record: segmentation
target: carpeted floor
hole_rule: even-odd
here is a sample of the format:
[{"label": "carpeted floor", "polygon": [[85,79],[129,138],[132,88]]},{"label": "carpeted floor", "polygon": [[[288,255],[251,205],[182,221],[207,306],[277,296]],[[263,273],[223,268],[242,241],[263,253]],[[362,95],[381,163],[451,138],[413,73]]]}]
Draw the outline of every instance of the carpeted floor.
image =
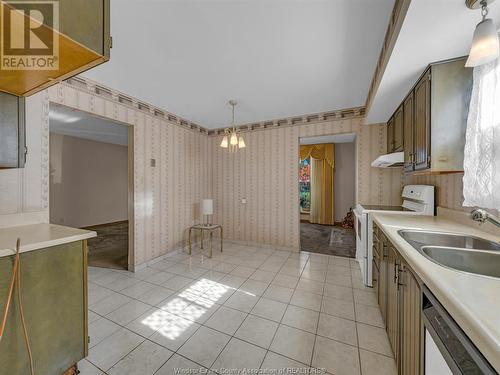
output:
[{"label": "carpeted floor", "polygon": [[333,226],[305,223],[300,223],[301,235],[301,250],[312,252],[340,256],[354,258],[356,249],[356,242],[354,229],[345,229],[339,226]]},{"label": "carpeted floor", "polygon": [[128,221],[121,222],[113,223],[84,228],[98,232],[96,237],[88,240],[88,246],[89,250],[88,261],[89,266],[119,269],[128,269]]}]

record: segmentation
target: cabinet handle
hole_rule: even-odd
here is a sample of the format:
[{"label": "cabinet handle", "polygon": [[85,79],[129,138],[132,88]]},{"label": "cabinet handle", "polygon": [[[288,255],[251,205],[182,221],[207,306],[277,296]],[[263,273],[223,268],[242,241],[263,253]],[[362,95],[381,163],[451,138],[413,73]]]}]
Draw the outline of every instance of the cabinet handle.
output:
[{"label": "cabinet handle", "polygon": [[396,261],[394,264],[394,281],[392,282],[397,283],[398,283],[398,265]]}]

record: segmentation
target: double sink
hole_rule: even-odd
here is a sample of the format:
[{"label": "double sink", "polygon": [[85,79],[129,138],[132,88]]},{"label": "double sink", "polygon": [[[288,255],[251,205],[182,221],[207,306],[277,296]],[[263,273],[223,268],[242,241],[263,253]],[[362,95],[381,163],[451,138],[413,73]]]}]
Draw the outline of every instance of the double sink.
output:
[{"label": "double sink", "polygon": [[398,234],[423,255],[430,260],[445,267],[465,272],[492,277],[500,278],[500,243],[473,236],[462,235],[458,234],[441,232],[414,230],[399,230]]}]

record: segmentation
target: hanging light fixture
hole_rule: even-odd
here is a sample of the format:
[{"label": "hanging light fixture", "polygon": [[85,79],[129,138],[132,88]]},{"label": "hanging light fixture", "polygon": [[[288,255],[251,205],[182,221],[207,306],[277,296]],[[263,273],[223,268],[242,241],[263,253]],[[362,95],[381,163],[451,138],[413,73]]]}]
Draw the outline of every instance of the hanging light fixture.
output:
[{"label": "hanging light fixture", "polygon": [[232,107],[232,120],[231,127],[224,130],[224,135],[221,142],[220,147],[224,148],[228,148],[230,152],[235,152],[246,147],[245,141],[242,136],[238,134],[238,130],[236,129],[235,118],[235,107],[237,104],[237,102],[233,100],[230,100],[229,103]]},{"label": "hanging light fixture", "polygon": [[465,65],[467,67],[474,67],[486,64],[497,59],[500,55],[500,46],[498,34],[495,24],[491,18],[485,18],[488,14],[488,4],[492,3],[495,0],[465,0],[467,8],[476,9],[481,8],[482,21],[476,26],[468,59]]}]

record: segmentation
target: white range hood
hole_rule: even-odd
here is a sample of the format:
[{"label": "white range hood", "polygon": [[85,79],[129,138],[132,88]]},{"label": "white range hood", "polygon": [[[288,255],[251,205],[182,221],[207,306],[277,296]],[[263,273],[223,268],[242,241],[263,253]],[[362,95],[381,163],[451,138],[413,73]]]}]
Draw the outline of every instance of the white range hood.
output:
[{"label": "white range hood", "polygon": [[393,168],[402,167],[404,163],[404,152],[395,152],[397,153],[393,153],[379,156],[378,158],[373,161],[371,165],[372,167],[383,168]]}]

